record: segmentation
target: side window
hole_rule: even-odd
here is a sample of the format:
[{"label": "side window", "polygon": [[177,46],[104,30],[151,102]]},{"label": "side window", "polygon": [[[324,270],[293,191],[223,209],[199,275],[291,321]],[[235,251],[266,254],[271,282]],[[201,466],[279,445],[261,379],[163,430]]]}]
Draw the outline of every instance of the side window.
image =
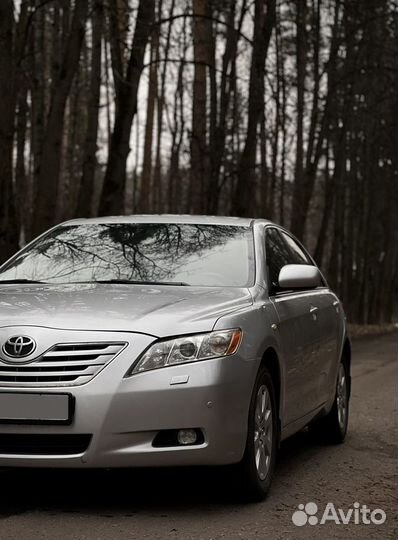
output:
[{"label": "side window", "polygon": [[269,284],[273,288],[278,286],[278,279],[281,268],[286,265],[291,263],[292,256],[287,244],[283,240],[277,229],[271,228],[266,228],[266,261]]},{"label": "side window", "polygon": [[313,263],[309,257],[301,247],[297,243],[294,239],[284,232],[274,228],[266,228],[266,260],[268,280],[271,290],[277,291],[278,285],[278,280],[280,271],[283,266],[290,264],[306,264],[313,265]]},{"label": "side window", "polygon": [[314,265],[310,259],[300,246],[299,246],[295,240],[288,235],[282,232],[283,231],[278,231],[282,238],[284,242],[288,245],[291,255],[290,262],[287,264],[305,264]]}]

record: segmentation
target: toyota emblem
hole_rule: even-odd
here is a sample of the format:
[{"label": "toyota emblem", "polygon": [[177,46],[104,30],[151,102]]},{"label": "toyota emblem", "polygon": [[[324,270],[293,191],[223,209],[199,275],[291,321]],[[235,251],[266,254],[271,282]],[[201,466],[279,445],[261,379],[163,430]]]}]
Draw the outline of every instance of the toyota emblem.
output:
[{"label": "toyota emblem", "polygon": [[36,344],[35,340],[27,336],[15,336],[9,338],[4,344],[2,348],[3,353],[7,356],[11,358],[17,359],[24,358],[31,355],[36,349]]}]

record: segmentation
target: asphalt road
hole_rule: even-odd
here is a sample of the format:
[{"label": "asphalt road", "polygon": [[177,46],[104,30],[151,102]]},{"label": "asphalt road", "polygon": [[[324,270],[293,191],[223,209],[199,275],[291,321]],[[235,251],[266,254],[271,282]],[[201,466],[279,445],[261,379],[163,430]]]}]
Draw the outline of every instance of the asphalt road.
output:
[{"label": "asphalt road", "polygon": [[[271,493],[265,502],[253,505],[243,505],[233,497],[224,471],[215,470],[107,471],[93,472],[0,470],[0,540],[71,539],[109,540],[146,539],[281,539],[376,539],[398,538],[397,453],[397,395],[398,365],[396,336],[390,336],[362,339],[354,343],[353,376],[353,391],[349,434],[344,445],[333,447],[317,445],[305,431],[283,443]],[[354,524],[354,518],[347,524],[328,522],[323,524],[296,526],[292,521],[292,515],[299,505],[314,501],[318,506],[317,518],[321,517],[327,503],[333,503],[335,510],[342,509],[346,513],[356,502],[373,510],[380,508],[387,514],[385,524]]]}]

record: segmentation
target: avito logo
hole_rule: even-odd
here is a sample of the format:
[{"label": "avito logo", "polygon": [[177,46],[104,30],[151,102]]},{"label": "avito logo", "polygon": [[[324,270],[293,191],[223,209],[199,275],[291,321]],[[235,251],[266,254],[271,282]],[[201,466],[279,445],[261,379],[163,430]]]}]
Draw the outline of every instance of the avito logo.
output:
[{"label": "avito logo", "polygon": [[298,505],[298,509],[293,513],[292,518],[293,523],[297,526],[312,525],[310,526],[321,525],[330,522],[340,525],[357,524],[371,524],[380,525],[386,522],[386,514],[383,510],[378,508],[373,510],[367,507],[367,505],[356,502],[351,507],[346,510],[336,507],[332,502],[328,502],[320,516],[318,505],[314,502]]}]

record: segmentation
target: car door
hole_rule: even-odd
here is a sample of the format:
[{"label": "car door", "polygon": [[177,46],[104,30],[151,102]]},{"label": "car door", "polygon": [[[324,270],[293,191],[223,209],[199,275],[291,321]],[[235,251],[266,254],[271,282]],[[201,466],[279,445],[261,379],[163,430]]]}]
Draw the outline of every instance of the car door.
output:
[{"label": "car door", "polygon": [[[335,389],[335,384],[341,351],[340,349],[343,338],[344,330],[344,318],[339,300],[331,290],[322,276],[322,285],[316,289],[316,299],[313,299],[317,307],[316,312],[318,327],[318,347],[317,367],[318,377],[315,382],[313,392],[319,406],[329,400]],[[313,264],[313,261],[304,248],[297,243],[293,238],[284,232],[281,232],[282,236],[287,242],[296,259],[296,265],[302,262],[306,264]]]},{"label": "car door", "polygon": [[270,299],[274,306],[279,320],[277,331],[278,331],[285,363],[285,382],[284,425],[297,421],[315,409],[319,404],[319,347],[320,343],[318,317],[319,304],[318,300],[319,294],[318,290],[281,290],[278,286],[278,279],[281,268],[288,264],[314,264],[304,252],[297,254],[290,244],[291,237],[287,235],[281,230],[270,226],[266,231],[266,260]]},{"label": "car door", "polygon": [[344,317],[340,302],[336,295],[326,286],[320,292],[318,300],[319,309],[318,314],[319,333],[320,337],[319,352],[319,363],[321,372],[318,386],[319,398],[322,403],[328,401],[335,390],[337,372],[340,360],[341,350],[341,344],[343,343],[344,327]]}]

